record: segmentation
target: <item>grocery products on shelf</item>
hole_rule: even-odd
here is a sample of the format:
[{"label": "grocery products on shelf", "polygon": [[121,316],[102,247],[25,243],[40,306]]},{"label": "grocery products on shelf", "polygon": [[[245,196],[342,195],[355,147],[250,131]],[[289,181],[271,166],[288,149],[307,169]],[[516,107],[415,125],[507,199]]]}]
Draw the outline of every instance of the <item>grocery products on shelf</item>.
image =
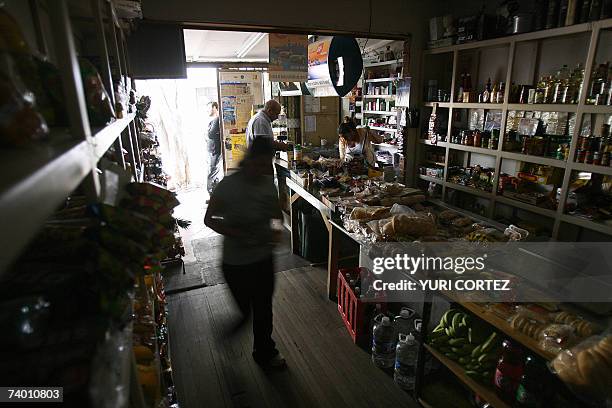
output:
[{"label": "grocery products on shelf", "polygon": [[563,65],[555,74],[545,74],[541,76],[535,86],[527,85],[512,85],[510,103],[536,104],[577,104],[582,92],[582,84],[584,76],[584,69],[582,64],[578,64],[572,71],[567,65]]},{"label": "grocery products on shelf", "polygon": [[528,155],[548,157],[565,161],[569,155],[569,147],[575,123],[575,114],[560,112],[539,112],[509,111],[503,146],[503,151],[517,152]]},{"label": "grocery products on shelf", "polygon": [[487,325],[467,314],[456,309],[449,309],[442,317],[438,325],[428,337],[430,345],[452,360],[457,362],[465,368],[465,374],[480,382],[491,385],[496,364],[499,354],[500,339],[498,333],[490,329]]},{"label": "grocery products on shelf", "polygon": [[604,64],[600,64],[594,63],[593,70],[586,100],[586,104],[599,105],[612,105],[612,66],[609,61]]},{"label": "grocery products on shelf", "polygon": [[573,172],[571,176],[571,181],[569,187],[569,194],[566,203],[566,212],[571,215],[598,222],[609,223],[612,218],[612,185],[611,176],[608,176],[595,173],[589,173]]},{"label": "grocery products on shelf", "polygon": [[459,166],[453,166],[448,168],[447,181],[452,183],[485,191],[490,192],[493,190],[493,181],[495,170],[494,168],[487,168],[478,165],[464,168]]}]

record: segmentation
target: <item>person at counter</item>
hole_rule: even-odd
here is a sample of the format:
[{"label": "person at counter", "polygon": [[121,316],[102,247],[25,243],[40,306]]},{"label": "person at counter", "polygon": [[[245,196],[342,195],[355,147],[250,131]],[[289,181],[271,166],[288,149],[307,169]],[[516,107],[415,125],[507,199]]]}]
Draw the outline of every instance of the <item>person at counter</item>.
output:
[{"label": "person at counter", "polygon": [[256,114],[249,120],[246,131],[246,140],[247,148],[250,148],[256,138],[263,137],[269,139],[274,149],[284,151],[288,150],[288,145],[274,140],[274,136],[272,126],[272,122],[276,120],[280,114],[281,110],[281,105],[275,100],[268,100],[265,104],[263,109]]},{"label": "person at counter", "polygon": [[376,162],[376,155],[372,143],[381,143],[384,139],[375,132],[366,127],[357,128],[354,122],[349,118],[345,118],[345,121],[338,127],[339,141],[339,156],[342,161],[349,161],[357,157],[364,157],[367,162],[370,166],[374,166]]}]

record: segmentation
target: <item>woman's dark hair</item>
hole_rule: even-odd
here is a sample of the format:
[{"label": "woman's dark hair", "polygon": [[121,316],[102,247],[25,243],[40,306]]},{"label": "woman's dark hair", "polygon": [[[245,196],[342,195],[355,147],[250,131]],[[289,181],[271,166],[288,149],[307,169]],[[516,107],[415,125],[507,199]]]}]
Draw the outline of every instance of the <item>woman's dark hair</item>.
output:
[{"label": "woman's dark hair", "polygon": [[219,108],[218,103],[214,101],[208,102],[209,105],[212,105],[210,106],[218,110]]},{"label": "woman's dark hair", "polygon": [[351,120],[347,122],[341,123],[338,128],[338,134],[344,136],[344,137],[352,135],[353,132],[356,131],[356,127],[355,123]]}]

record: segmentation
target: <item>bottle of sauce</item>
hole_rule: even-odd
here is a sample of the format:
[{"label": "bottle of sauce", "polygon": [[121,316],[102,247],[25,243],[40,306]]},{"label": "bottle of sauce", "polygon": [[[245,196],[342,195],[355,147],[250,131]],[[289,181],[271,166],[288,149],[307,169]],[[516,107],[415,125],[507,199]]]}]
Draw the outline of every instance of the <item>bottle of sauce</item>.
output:
[{"label": "bottle of sauce", "polygon": [[516,396],[516,407],[527,408],[539,408],[543,407],[543,398],[547,383],[546,380],[547,377],[546,368],[543,364],[531,356],[527,356],[525,362],[524,371],[517,389]]},{"label": "bottle of sauce", "polygon": [[522,358],[522,351],[507,339],[502,344],[503,348],[502,355],[498,362],[494,378],[494,384],[496,391],[501,398],[509,402],[515,400],[517,389],[523,373]]}]

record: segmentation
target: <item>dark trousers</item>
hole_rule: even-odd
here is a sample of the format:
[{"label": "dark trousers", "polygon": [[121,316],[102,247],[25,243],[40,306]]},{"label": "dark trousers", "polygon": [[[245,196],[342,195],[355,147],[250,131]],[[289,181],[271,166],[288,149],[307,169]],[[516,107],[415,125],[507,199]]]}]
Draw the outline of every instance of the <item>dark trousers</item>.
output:
[{"label": "dark trousers", "polygon": [[220,153],[212,152],[211,154],[209,151],[209,169],[207,177],[207,190],[210,194],[216,185],[219,181],[219,178],[221,159]]},{"label": "dark trousers", "polygon": [[242,325],[248,319],[252,311],[253,321],[254,349],[253,355],[256,361],[264,363],[279,353],[272,338],[273,324],[272,299],[274,288],[274,261],[272,257],[256,263],[245,265],[230,265],[223,263],[222,267],[226,281],[242,315]]}]

